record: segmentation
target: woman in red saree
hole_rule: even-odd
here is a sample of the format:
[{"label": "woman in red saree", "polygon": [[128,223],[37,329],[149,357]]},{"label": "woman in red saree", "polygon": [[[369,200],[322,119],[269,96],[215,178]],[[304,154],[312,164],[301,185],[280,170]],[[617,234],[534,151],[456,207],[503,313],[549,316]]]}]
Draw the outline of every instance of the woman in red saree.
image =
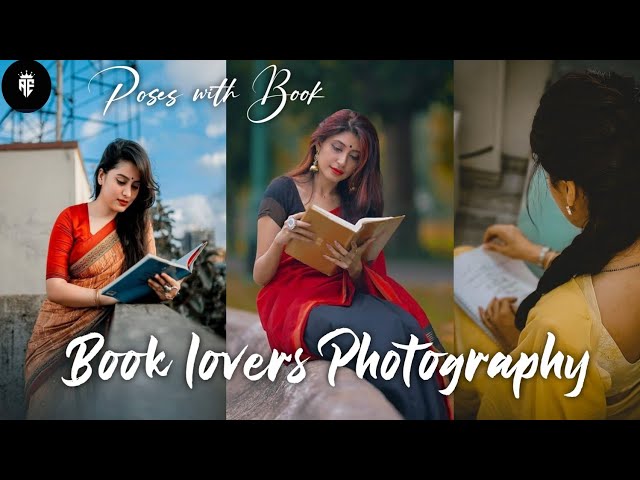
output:
[{"label": "woman in red saree", "polygon": [[[27,419],[83,417],[87,412],[83,412],[82,393],[88,385],[72,388],[62,384],[61,377],[69,377],[69,365],[64,352],[69,341],[90,331],[104,328],[113,310],[109,306],[116,303],[116,299],[99,294],[99,290],[148,253],[155,253],[155,244],[148,209],[153,205],[158,187],[153,177],[148,156],[144,149],[133,141],[117,139],[105,149],[94,176],[94,201],[68,207],[60,213],[53,227],[49,245],[46,272],[47,299],[43,302],[27,347],[25,363],[25,394],[27,405]],[[149,284],[161,300],[169,300],[176,295],[181,285],[163,273],[163,278],[150,279]]]},{"label": "woman in red saree", "polygon": [[[422,342],[433,342],[432,350],[443,351],[426,314],[404,288],[387,275],[383,252],[371,263],[361,261],[361,255],[369,244],[353,245],[348,251],[339,245],[328,246],[326,257],[341,268],[337,274],[329,277],[284,253],[287,243],[294,238],[313,242],[310,225],[300,220],[307,205],[315,204],[353,223],[364,217],[382,216],[383,206],[379,143],[376,129],[367,118],[356,112],[346,109],[336,112],[321,122],[312,135],[306,157],[293,171],[272,181],[265,193],[259,209],[257,249],[253,275],[256,283],[263,286],[257,297],[258,312],[272,349],[291,354],[301,347],[307,357],[328,359],[332,353],[325,348],[323,357],[317,348],[318,341],[323,335],[346,326],[361,339],[366,331],[371,337],[371,349],[382,355],[393,349],[392,342],[408,345],[412,333]],[[409,389],[403,382],[401,369],[390,381],[365,375],[407,419],[448,419],[452,417],[448,398],[437,391],[445,386],[443,378],[436,373],[430,380],[420,379],[417,369],[426,350],[421,350],[413,359]],[[343,335],[333,340],[344,353],[353,343],[353,339]],[[403,351],[395,350],[403,358]]]}]

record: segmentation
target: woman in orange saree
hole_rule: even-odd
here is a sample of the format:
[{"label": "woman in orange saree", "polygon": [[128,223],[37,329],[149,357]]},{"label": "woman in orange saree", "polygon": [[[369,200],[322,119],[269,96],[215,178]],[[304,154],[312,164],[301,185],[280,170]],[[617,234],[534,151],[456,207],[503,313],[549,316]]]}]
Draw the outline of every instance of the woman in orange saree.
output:
[{"label": "woman in orange saree", "polygon": [[[65,355],[66,346],[72,339],[98,329],[104,330],[117,300],[100,294],[100,290],[147,253],[155,253],[155,244],[148,209],[153,205],[158,188],[152,174],[147,154],[139,144],[128,140],[117,139],[106,148],[94,177],[94,201],[68,207],[60,213],[53,227],[48,250],[46,277],[47,298],[42,305],[27,347],[25,363],[25,394],[28,419],[58,418],[86,418],[88,403],[84,401],[89,384],[74,388],[67,387],[60,378],[69,376],[69,361]],[[177,293],[181,284],[163,274],[164,278],[149,279],[149,284],[161,300],[171,300]]]}]

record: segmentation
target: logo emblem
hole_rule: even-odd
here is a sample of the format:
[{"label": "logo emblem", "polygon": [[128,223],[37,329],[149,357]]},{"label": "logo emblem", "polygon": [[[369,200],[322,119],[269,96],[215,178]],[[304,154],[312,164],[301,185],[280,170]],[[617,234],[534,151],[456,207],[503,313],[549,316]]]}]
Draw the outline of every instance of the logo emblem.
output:
[{"label": "logo emblem", "polygon": [[19,84],[19,89],[25,97],[29,97],[33,90],[34,86],[34,74],[29,72],[25,72],[20,74],[19,79],[18,86]]},{"label": "logo emblem", "polygon": [[45,67],[37,61],[27,60],[19,60],[10,65],[4,73],[2,79],[2,93],[7,104],[14,110],[23,113],[28,113],[36,111],[44,107],[50,97],[52,88],[50,75]]}]

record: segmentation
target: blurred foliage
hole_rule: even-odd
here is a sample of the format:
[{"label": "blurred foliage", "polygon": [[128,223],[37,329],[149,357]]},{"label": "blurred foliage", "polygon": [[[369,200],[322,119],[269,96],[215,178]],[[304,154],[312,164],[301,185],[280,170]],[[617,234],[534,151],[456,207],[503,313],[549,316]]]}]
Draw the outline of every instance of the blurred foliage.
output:
[{"label": "blurred foliage", "polygon": [[226,337],[226,263],[214,262],[213,257],[220,255],[216,248],[207,246],[196,262],[193,273],[183,281],[182,286],[179,293],[170,306],[180,313],[199,322],[213,330],[222,337]]},{"label": "blurred foliage", "polygon": [[[193,273],[183,281],[179,293],[173,301],[168,303],[170,307],[179,313],[192,319],[210,328],[222,337],[226,337],[226,264],[214,260],[223,256],[222,252],[213,245],[207,245],[194,264]],[[173,210],[165,206],[159,197],[151,211],[157,251],[158,256],[168,259],[178,259],[187,252],[182,252],[173,236]]]},{"label": "blurred foliage", "polygon": [[157,255],[163,258],[170,259],[180,258],[180,251],[174,240],[173,233],[173,220],[172,216],[175,212],[164,204],[159,196],[151,209],[152,222],[155,238]]}]

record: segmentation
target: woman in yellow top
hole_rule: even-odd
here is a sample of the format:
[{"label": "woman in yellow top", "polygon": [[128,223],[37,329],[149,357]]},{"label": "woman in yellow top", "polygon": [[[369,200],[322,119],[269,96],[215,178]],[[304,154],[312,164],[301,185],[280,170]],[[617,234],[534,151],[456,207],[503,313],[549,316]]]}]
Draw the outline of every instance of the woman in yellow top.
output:
[{"label": "woman in yellow top", "polygon": [[[640,202],[640,92],[632,78],[613,73],[569,73],[552,85],[542,97],[533,122],[530,138],[533,160],[545,171],[550,191],[558,207],[572,224],[583,230],[560,254],[544,251],[539,254],[546,269],[535,291],[514,311],[512,298],[495,299],[479,313],[485,324],[501,342],[501,350],[517,360],[521,354],[542,353],[549,331],[555,335],[554,353],[559,351],[578,360],[589,351],[589,364],[581,393],[574,398],[564,396],[575,388],[576,379],[557,379],[552,373],[545,379],[537,372],[532,378],[523,381],[518,399],[513,395],[511,379],[485,377],[475,385],[480,392],[479,419],[640,419],[640,216],[634,211]],[[527,250],[526,240],[514,233],[510,238],[502,232],[486,232],[485,241],[497,236],[505,243],[504,254]],[[469,335],[467,330],[464,345],[458,345],[459,352],[475,347],[486,354],[487,338]]]}]

